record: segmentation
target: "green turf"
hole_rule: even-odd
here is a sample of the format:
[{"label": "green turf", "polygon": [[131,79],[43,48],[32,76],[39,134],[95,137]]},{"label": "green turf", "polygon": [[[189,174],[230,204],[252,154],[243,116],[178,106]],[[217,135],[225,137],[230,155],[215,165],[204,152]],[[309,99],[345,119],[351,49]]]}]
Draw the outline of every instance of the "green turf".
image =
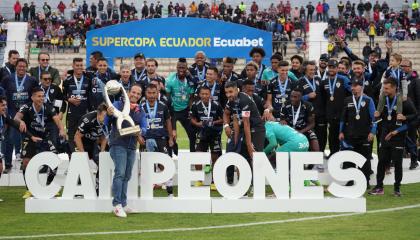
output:
[{"label": "green turf", "polygon": [[[0,187],[0,196],[5,201],[0,203],[0,236],[27,235],[43,234],[118,231],[130,230],[196,227],[255,222],[326,215],[325,213],[254,213],[246,214],[160,214],[154,213],[132,214],[126,219],[115,218],[112,214],[97,213],[51,214],[24,214],[24,201],[20,198],[25,189],[21,187]],[[420,207],[393,212],[379,213],[320,220],[314,220],[302,222],[264,225],[248,227],[182,232],[127,234],[107,236],[69,237],[58,239],[210,239],[359,239],[420,239]],[[368,210],[382,209],[416,204],[420,204],[420,184],[402,185],[403,198],[392,197],[392,186],[386,187],[384,196],[367,196],[367,206]],[[156,190],[156,196],[163,196],[166,194],[161,190]],[[219,194],[212,193],[213,197]]]}]

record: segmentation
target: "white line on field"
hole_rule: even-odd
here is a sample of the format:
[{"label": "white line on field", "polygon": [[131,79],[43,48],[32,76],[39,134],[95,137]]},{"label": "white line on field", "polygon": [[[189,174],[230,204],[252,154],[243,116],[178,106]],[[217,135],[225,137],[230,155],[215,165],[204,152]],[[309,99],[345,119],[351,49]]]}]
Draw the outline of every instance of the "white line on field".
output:
[{"label": "white line on field", "polygon": [[6,236],[0,237],[0,239],[20,239],[41,238],[64,237],[84,236],[103,235],[131,234],[153,233],[166,232],[181,232],[190,231],[205,230],[220,229],[233,228],[253,226],[273,224],[277,224],[295,222],[300,222],[314,220],[327,219],[360,215],[369,214],[397,211],[415,208],[420,208],[420,203],[415,205],[411,205],[400,207],[391,208],[375,210],[368,211],[365,213],[346,213],[340,214],[319,216],[299,218],[280,220],[267,221],[259,222],[254,222],[239,224],[222,225],[214,226],[195,227],[189,228],[180,228],[158,229],[133,230],[123,231],[97,232],[84,232],[74,233],[52,234],[29,235],[15,236]]}]

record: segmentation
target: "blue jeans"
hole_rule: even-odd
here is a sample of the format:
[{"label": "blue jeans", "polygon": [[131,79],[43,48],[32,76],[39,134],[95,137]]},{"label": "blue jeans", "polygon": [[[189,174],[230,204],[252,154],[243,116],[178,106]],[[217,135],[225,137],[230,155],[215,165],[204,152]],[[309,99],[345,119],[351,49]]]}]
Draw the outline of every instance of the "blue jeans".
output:
[{"label": "blue jeans", "polygon": [[10,127],[6,130],[5,134],[5,138],[3,142],[1,147],[1,151],[4,155],[5,161],[5,167],[8,168],[12,167],[12,163],[13,151],[15,148],[15,154],[20,153],[21,147],[21,133],[16,129],[12,127]]},{"label": "blue jeans", "polygon": [[133,165],[135,161],[136,154],[136,150],[132,149],[129,149],[124,146],[112,145],[110,148],[110,154],[115,166],[113,181],[112,187],[113,197],[113,206],[120,204],[124,207],[127,205],[127,191],[128,181],[130,180],[132,171]]}]

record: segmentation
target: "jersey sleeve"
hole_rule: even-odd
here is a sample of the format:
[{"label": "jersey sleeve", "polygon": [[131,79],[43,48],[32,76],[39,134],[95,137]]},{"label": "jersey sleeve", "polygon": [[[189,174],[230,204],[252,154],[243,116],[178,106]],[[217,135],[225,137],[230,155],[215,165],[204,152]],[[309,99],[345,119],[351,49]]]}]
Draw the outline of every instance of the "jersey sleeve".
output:
[{"label": "jersey sleeve", "polygon": [[163,108],[163,113],[164,121],[167,121],[170,117],[169,111],[167,106],[163,105],[162,104]]},{"label": "jersey sleeve", "polygon": [[90,120],[87,115],[83,116],[78,127],[79,132],[83,134],[87,134],[85,133],[89,132],[90,126]]},{"label": "jersey sleeve", "polygon": [[19,110],[19,113],[22,113],[25,117],[29,111],[29,106],[25,104],[21,106]]},{"label": "jersey sleeve", "polygon": [[264,149],[264,153],[266,154],[270,154],[277,146],[277,141],[274,133],[267,128],[266,131],[266,138],[268,142],[268,144]]},{"label": "jersey sleeve", "polygon": [[273,86],[274,88],[273,84],[274,86],[273,82],[275,81],[270,81],[268,85],[267,86],[267,94],[272,94],[273,92]]},{"label": "jersey sleeve", "polygon": [[199,121],[200,119],[198,112],[197,104],[195,102],[193,105],[192,103],[191,112],[191,116],[197,120]]},{"label": "jersey sleeve", "polygon": [[220,104],[216,103],[216,120],[224,118],[223,117],[223,109]]}]

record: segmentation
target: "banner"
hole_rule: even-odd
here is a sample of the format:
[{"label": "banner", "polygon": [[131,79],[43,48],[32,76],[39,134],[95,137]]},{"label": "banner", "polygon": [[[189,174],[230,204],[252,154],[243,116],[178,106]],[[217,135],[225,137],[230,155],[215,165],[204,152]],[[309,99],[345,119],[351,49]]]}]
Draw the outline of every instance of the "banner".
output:
[{"label": "banner", "polygon": [[[323,152],[276,152],[276,169],[273,168],[264,152],[254,152],[252,170],[247,160],[237,153],[226,153],[219,157],[214,165],[212,173],[215,186],[221,197],[211,197],[209,186],[193,186],[192,182],[205,180],[205,172],[201,170],[192,170],[193,166],[210,164],[212,155],[208,152],[179,152],[177,165],[168,154],[153,152],[142,152],[137,156],[127,188],[128,204],[137,212],[218,213],[263,212],[366,212],[366,200],[363,196],[367,185],[365,176],[357,167],[362,167],[366,160],[362,155],[352,151],[341,151],[332,155],[328,161],[328,173],[333,180],[326,189],[331,195],[325,195],[323,186],[304,186],[304,180],[319,180],[319,171],[305,169],[306,164],[323,164]],[[28,189],[34,197],[25,200],[25,213],[68,212],[112,212],[112,182],[115,165],[108,152],[101,152],[99,156],[99,195],[95,190],[95,175],[90,171],[88,153],[76,152],[72,154],[71,161],[60,160],[58,156],[51,152],[43,152],[33,157],[27,167],[25,174]],[[176,197],[154,197],[154,187],[173,179],[178,181]],[[46,185],[46,178],[41,179],[39,170],[44,164],[53,169],[57,168],[57,174],[49,185]],[[226,182],[226,171],[229,166],[234,166],[241,175],[233,185]],[[356,167],[345,169],[341,167],[344,162],[354,163]],[[275,196],[266,196],[267,183],[272,190]],[[163,165],[163,171],[156,172],[155,165]],[[244,197],[251,187],[253,190],[252,197]],[[55,196],[62,186],[63,190],[61,198]],[[354,181],[354,186],[346,186],[347,181]]]},{"label": "banner", "polygon": [[254,47],[263,47],[269,59],[272,52],[272,34],[269,32],[239,24],[215,20],[199,18],[162,18],[158,19],[149,19],[119,24],[94,30],[88,32],[86,41],[87,49],[87,62],[92,51],[101,51],[109,60],[111,65],[114,58],[123,57],[132,57],[137,53],[142,53],[148,58],[177,58],[184,57],[188,58],[193,57],[197,51],[204,51],[209,58],[220,58],[228,56],[238,58],[249,58],[249,52]]}]

